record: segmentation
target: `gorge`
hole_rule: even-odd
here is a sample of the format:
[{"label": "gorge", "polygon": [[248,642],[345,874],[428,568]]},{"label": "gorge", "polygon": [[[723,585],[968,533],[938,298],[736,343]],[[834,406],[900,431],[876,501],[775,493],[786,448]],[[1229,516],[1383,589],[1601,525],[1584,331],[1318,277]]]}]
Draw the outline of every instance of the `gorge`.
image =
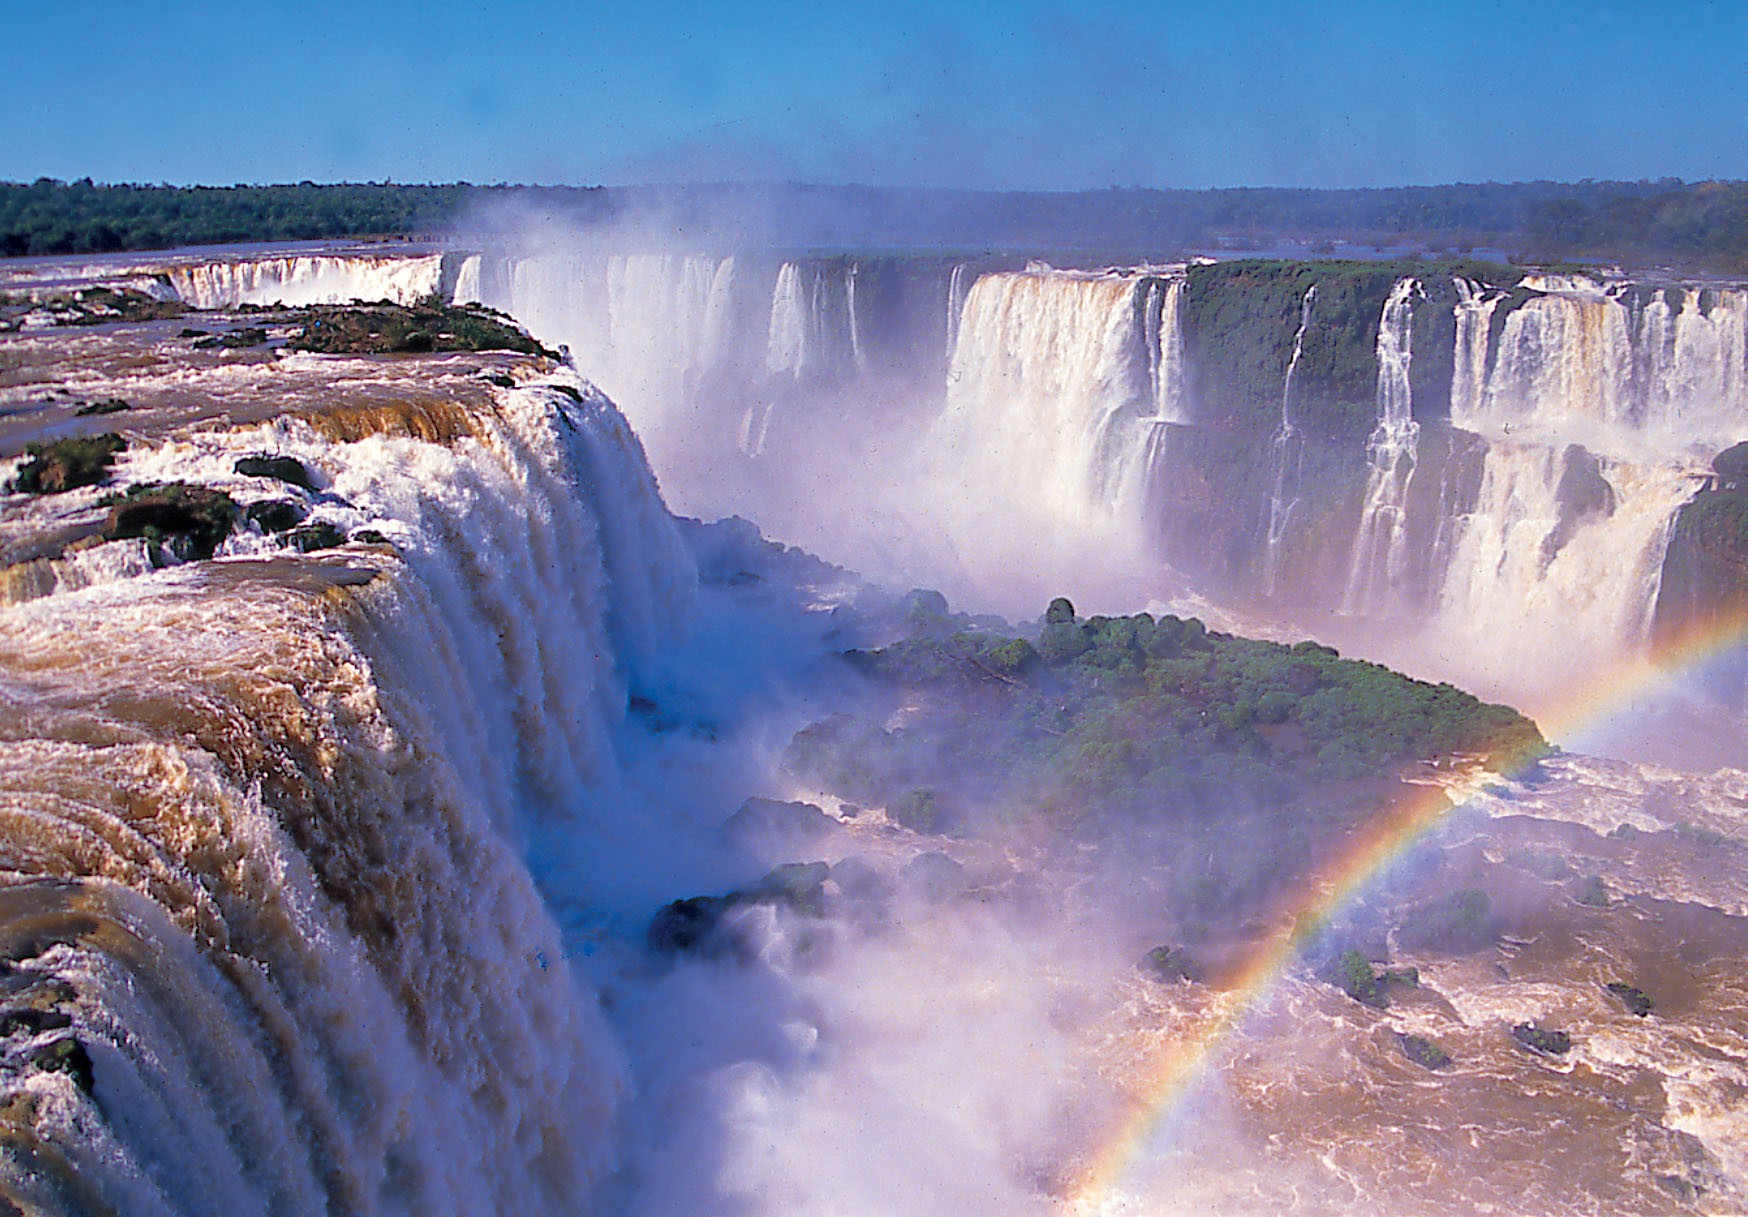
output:
[{"label": "gorge", "polygon": [[[1480,264],[1229,261],[1062,270],[1002,256],[628,252],[581,247],[547,252],[323,250],[13,267],[1,290],[0,702],[6,964],[0,975],[0,1194],[19,1212],[1215,1212],[1738,1211],[1748,1176],[1743,777],[1742,764],[1743,463],[1728,454],[1748,424],[1748,289],[1736,284]],[[1308,637],[1520,704],[1560,746],[1574,717],[1541,708],[1700,644],[1706,662],[1674,671],[1720,754],[1704,775],[1528,746],[1514,715],[1338,657]],[[316,306],[360,300],[419,306],[387,354],[307,349]],[[38,466],[57,441],[114,434],[121,445],[84,480]],[[195,521],[166,509],[130,536],[129,503],[181,504],[217,494],[225,532],[203,550]],[[526,325],[533,349],[448,349],[465,324],[510,324]],[[702,918],[696,940],[653,931],[676,903]]]}]

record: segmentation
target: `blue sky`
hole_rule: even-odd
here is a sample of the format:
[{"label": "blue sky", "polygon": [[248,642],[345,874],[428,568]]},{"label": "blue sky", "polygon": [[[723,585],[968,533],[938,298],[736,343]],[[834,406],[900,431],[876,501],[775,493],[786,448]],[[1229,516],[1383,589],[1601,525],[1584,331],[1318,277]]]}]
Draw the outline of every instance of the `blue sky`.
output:
[{"label": "blue sky", "polygon": [[1232,3],[830,2],[392,3],[35,3],[0,0],[0,25],[10,36],[0,177],[220,183],[311,180],[619,182],[738,179],[1049,189],[1242,185],[1356,186],[1538,178],[1748,177],[1748,11],[1743,2],[1446,4],[1240,0]]}]

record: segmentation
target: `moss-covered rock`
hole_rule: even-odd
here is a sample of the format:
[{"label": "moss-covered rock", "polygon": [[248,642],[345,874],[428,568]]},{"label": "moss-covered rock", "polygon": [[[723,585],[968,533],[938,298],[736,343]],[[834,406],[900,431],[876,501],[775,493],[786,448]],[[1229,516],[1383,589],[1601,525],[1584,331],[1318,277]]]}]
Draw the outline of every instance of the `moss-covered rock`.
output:
[{"label": "moss-covered rock", "polygon": [[1562,1055],[1570,1051],[1571,1041],[1569,1033],[1561,1030],[1547,1030],[1530,1023],[1520,1023],[1511,1027],[1511,1036],[1516,1042],[1533,1051],[1549,1055]]},{"label": "moss-covered rock", "polygon": [[449,305],[434,301],[420,305],[316,306],[306,311],[304,328],[287,343],[290,348],[328,354],[368,354],[470,351],[512,351],[558,359],[558,353],[545,348],[503,315],[479,305]]},{"label": "moss-covered rock", "polygon": [[1387,1009],[1389,1001],[1382,981],[1365,955],[1358,950],[1348,949],[1335,958],[1323,973],[1324,978],[1356,1001],[1377,1009]]},{"label": "moss-covered rock", "polygon": [[1643,1018],[1651,1014],[1654,1007],[1651,997],[1635,986],[1622,982],[1611,982],[1606,985],[1607,990],[1624,1004],[1630,1012],[1636,1016]]},{"label": "moss-covered rock", "polygon": [[1436,1071],[1449,1067],[1452,1063],[1452,1059],[1446,1051],[1436,1044],[1420,1036],[1406,1033],[1396,1033],[1397,1042],[1404,1055],[1411,1061],[1429,1070]]},{"label": "moss-covered rock", "polygon": [[24,449],[28,459],[21,465],[13,481],[13,490],[34,494],[57,493],[83,486],[96,485],[105,479],[116,455],[127,448],[126,442],[114,433],[95,436],[72,437],[45,443],[31,443]]},{"label": "moss-covered rock", "polygon": [[125,494],[105,500],[109,513],[102,530],[106,539],[143,537],[154,545],[166,546],[182,560],[210,558],[232,529],[240,514],[238,506],[226,493],[187,483],[147,484],[132,486]]}]

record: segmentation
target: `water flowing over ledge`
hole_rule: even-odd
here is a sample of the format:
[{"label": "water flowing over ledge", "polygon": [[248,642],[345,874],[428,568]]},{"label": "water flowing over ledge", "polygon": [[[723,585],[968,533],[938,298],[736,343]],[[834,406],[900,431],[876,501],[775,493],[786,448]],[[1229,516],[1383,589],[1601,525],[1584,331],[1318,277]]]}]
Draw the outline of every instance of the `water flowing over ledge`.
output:
[{"label": "water flowing over ledge", "polygon": [[303,555],[250,553],[246,534],[218,561],[136,574],[0,610],[0,865],[8,960],[0,991],[8,1037],[0,1075],[7,1153],[0,1162],[0,1192],[27,1211],[142,1214],[574,1212],[611,1164],[614,1116],[626,1086],[620,1051],[577,977],[517,848],[543,818],[589,816],[615,764],[610,740],[631,689],[655,671],[659,639],[683,628],[695,576],[624,419],[589,385],[525,361],[509,387],[459,409],[467,425],[442,441],[418,437],[419,416],[392,405],[235,425],[167,429],[129,454],[125,476],[176,475],[246,496],[262,483],[231,472],[236,457],[265,450],[300,461],[321,489],[303,496],[333,519],[388,540]]}]

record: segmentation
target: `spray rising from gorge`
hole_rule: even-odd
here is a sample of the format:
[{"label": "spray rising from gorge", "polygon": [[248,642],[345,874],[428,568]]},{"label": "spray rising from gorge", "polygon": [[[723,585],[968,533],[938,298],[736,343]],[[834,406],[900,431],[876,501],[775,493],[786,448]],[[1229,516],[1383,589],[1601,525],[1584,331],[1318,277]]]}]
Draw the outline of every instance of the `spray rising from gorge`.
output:
[{"label": "spray rising from gorge", "polygon": [[[78,347],[78,375],[13,394],[59,422],[114,396],[132,437],[112,487],[180,481],[229,493],[247,521],[208,561],[172,561],[148,538],[60,542],[7,569],[12,786],[63,845],[17,849],[27,890],[120,898],[171,989],[214,989],[225,1060],[188,1066],[163,1042],[198,1016],[128,1006],[149,968],[83,906],[17,943],[8,1017],[14,1128],[40,1148],[4,1177],[14,1194],[50,1211],[95,1211],[123,1195],[144,1211],[456,1211],[903,1212],[1348,1211],[1398,1201],[1431,1212],[1520,1203],[1546,1214],[1732,1204],[1741,1177],[1739,774],[1699,778],[1568,756],[1524,772],[1416,771],[1410,792],[1353,779],[1356,743],[1314,713],[1349,689],[1447,710],[1455,691],[1408,691],[1311,643],[1274,651],[1159,612],[1196,596],[1250,614],[1335,610],[1354,623],[1425,622],[1455,638],[1500,597],[1581,625],[1562,641],[1597,657],[1632,651],[1654,625],[1678,521],[1744,406],[1727,365],[1740,288],[1490,282],[1468,270],[1165,266],[1078,272],[962,261],[736,255],[436,257],[403,283],[366,258],[321,291],[414,301],[432,291],[504,305],[622,398],[626,416],[545,356],[314,356],[99,326],[79,337],[42,320],[7,340],[50,367]],[[1025,643],[922,592],[896,598],[739,527],[672,520],[655,490],[696,512],[789,513],[827,560],[861,552],[970,600],[1037,611],[1058,590],[1155,615],[1086,619],[1057,604]],[[182,1077],[201,1136],[172,1146],[114,1102],[130,1077]],[[202,779],[229,832],[208,838],[130,766],[138,752]],[[94,488],[8,506],[8,544],[108,517]],[[215,262],[200,277],[219,292],[318,279],[294,257],[272,272]],[[345,544],[304,553],[262,524],[280,501]],[[1296,434],[1294,506],[1275,529],[1271,437]],[[1317,924],[1389,973],[1327,980]],[[297,460],[311,487],[266,483],[237,464],[264,452]],[[287,320],[244,313],[206,325],[243,342]],[[76,1042],[94,1077],[21,1063]],[[1159,1089],[1187,1044],[1212,1082]],[[1216,760],[1150,756],[1181,727]],[[1139,678],[1157,701],[1110,701],[1106,672]],[[1354,855],[1329,854],[1318,826],[1353,824]],[[1457,1198],[1437,1183],[1453,1159],[1477,1163]],[[1026,786],[1077,809],[1062,834]],[[1085,736],[1097,718],[1147,730]],[[1622,318],[1627,364],[1604,341]],[[1657,1000],[1648,1020],[1617,989]],[[1027,768],[1063,748],[1068,770]]]}]

